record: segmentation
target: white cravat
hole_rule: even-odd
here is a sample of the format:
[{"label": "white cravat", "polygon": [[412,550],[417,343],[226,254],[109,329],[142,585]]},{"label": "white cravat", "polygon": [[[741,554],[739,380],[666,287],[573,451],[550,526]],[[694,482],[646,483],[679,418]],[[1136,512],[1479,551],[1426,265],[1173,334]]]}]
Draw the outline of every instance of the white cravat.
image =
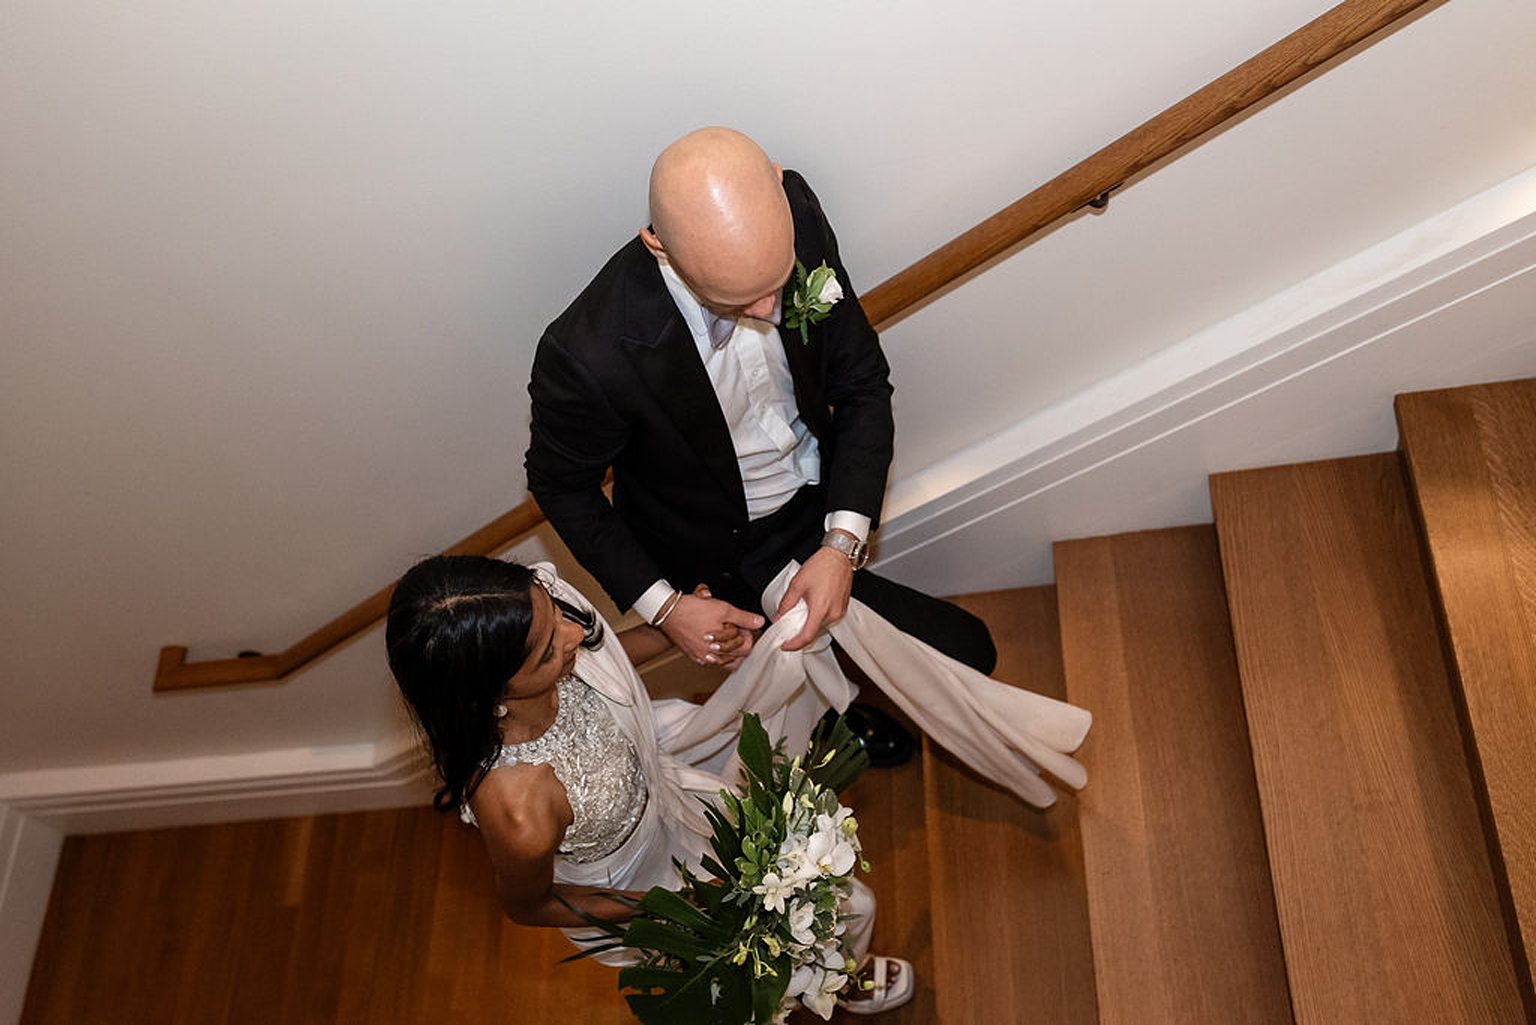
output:
[{"label": "white cravat", "polygon": [[[730,321],[710,315],[665,259],[657,259],[662,278],[691,333],[726,420],[741,473],[749,519],[757,520],[781,508],[801,487],[820,481],[820,459],[818,442],[799,416],[788,362],[776,327],[780,314],[777,304],[770,320],[740,317],[723,343],[717,344],[714,335],[723,335]],[[823,529],[839,528],[866,540],[871,518],[849,510],[840,510],[827,515]],[[675,588],[666,580],[657,580],[633,606],[649,622]]]}]

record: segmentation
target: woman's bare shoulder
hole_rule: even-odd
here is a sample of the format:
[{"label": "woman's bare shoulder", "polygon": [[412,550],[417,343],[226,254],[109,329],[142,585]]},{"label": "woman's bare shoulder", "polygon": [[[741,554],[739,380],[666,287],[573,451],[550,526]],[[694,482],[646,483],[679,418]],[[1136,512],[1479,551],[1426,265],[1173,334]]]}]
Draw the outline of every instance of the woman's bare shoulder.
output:
[{"label": "woman's bare shoulder", "polygon": [[492,769],[477,789],[470,803],[481,832],[493,850],[500,850],[519,858],[538,857],[554,853],[574,817],[564,789],[547,764],[519,763]]}]

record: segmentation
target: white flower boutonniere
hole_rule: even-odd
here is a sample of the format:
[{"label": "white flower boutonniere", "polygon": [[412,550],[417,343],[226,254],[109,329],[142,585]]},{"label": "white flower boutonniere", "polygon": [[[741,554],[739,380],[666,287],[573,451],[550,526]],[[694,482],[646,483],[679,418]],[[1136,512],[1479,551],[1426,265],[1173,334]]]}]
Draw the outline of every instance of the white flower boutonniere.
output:
[{"label": "white flower boutonniere", "polygon": [[803,263],[797,260],[793,278],[793,289],[789,305],[784,314],[785,327],[799,330],[803,343],[809,344],[809,326],[825,319],[834,305],[845,296],[834,271],[824,262],[808,273]]}]

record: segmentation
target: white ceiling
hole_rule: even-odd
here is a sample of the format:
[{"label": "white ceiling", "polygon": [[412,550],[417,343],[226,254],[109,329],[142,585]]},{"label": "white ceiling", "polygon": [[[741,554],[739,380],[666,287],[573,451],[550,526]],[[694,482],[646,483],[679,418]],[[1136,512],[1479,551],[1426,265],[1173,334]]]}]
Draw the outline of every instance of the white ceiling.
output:
[{"label": "white ceiling", "polygon": [[[539,330],[643,219],[644,173],[659,146],[699,123],[739,125],[814,184],[832,216],[857,286],[875,283],[1327,8],[1317,0],[1253,3],[1112,1],[1098,6],[877,0],[749,5],[657,0],[646,4],[364,3],[0,0],[0,528],[0,771],[371,740],[399,726],[376,634],[284,687],[153,697],[148,688],[160,644],[187,643],[197,658],[280,647],[523,498],[527,368]],[[1078,219],[886,334],[898,390],[898,479],[997,432],[1038,410],[1536,163],[1536,7],[1525,0],[1454,0],[1126,191],[1104,216]]]}]

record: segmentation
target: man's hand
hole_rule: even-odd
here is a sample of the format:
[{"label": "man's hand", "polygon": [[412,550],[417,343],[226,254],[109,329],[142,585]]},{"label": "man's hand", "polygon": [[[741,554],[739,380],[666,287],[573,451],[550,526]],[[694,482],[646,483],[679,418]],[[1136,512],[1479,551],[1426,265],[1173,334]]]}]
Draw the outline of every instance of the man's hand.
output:
[{"label": "man's hand", "polygon": [[724,601],[712,598],[707,587],[701,584],[691,595],[683,595],[660,629],[685,654],[699,664],[719,665],[727,669],[735,669],[750,652],[753,639],[750,631],[759,629],[766,623],[762,616],[741,610]]},{"label": "man's hand", "polygon": [[847,556],[831,548],[822,547],[809,557],[792,579],[775,615],[780,617],[803,598],[808,606],[808,620],[801,632],[782,645],[784,651],[798,650],[809,644],[824,627],[840,620],[845,615],[850,597],[854,569]]}]

